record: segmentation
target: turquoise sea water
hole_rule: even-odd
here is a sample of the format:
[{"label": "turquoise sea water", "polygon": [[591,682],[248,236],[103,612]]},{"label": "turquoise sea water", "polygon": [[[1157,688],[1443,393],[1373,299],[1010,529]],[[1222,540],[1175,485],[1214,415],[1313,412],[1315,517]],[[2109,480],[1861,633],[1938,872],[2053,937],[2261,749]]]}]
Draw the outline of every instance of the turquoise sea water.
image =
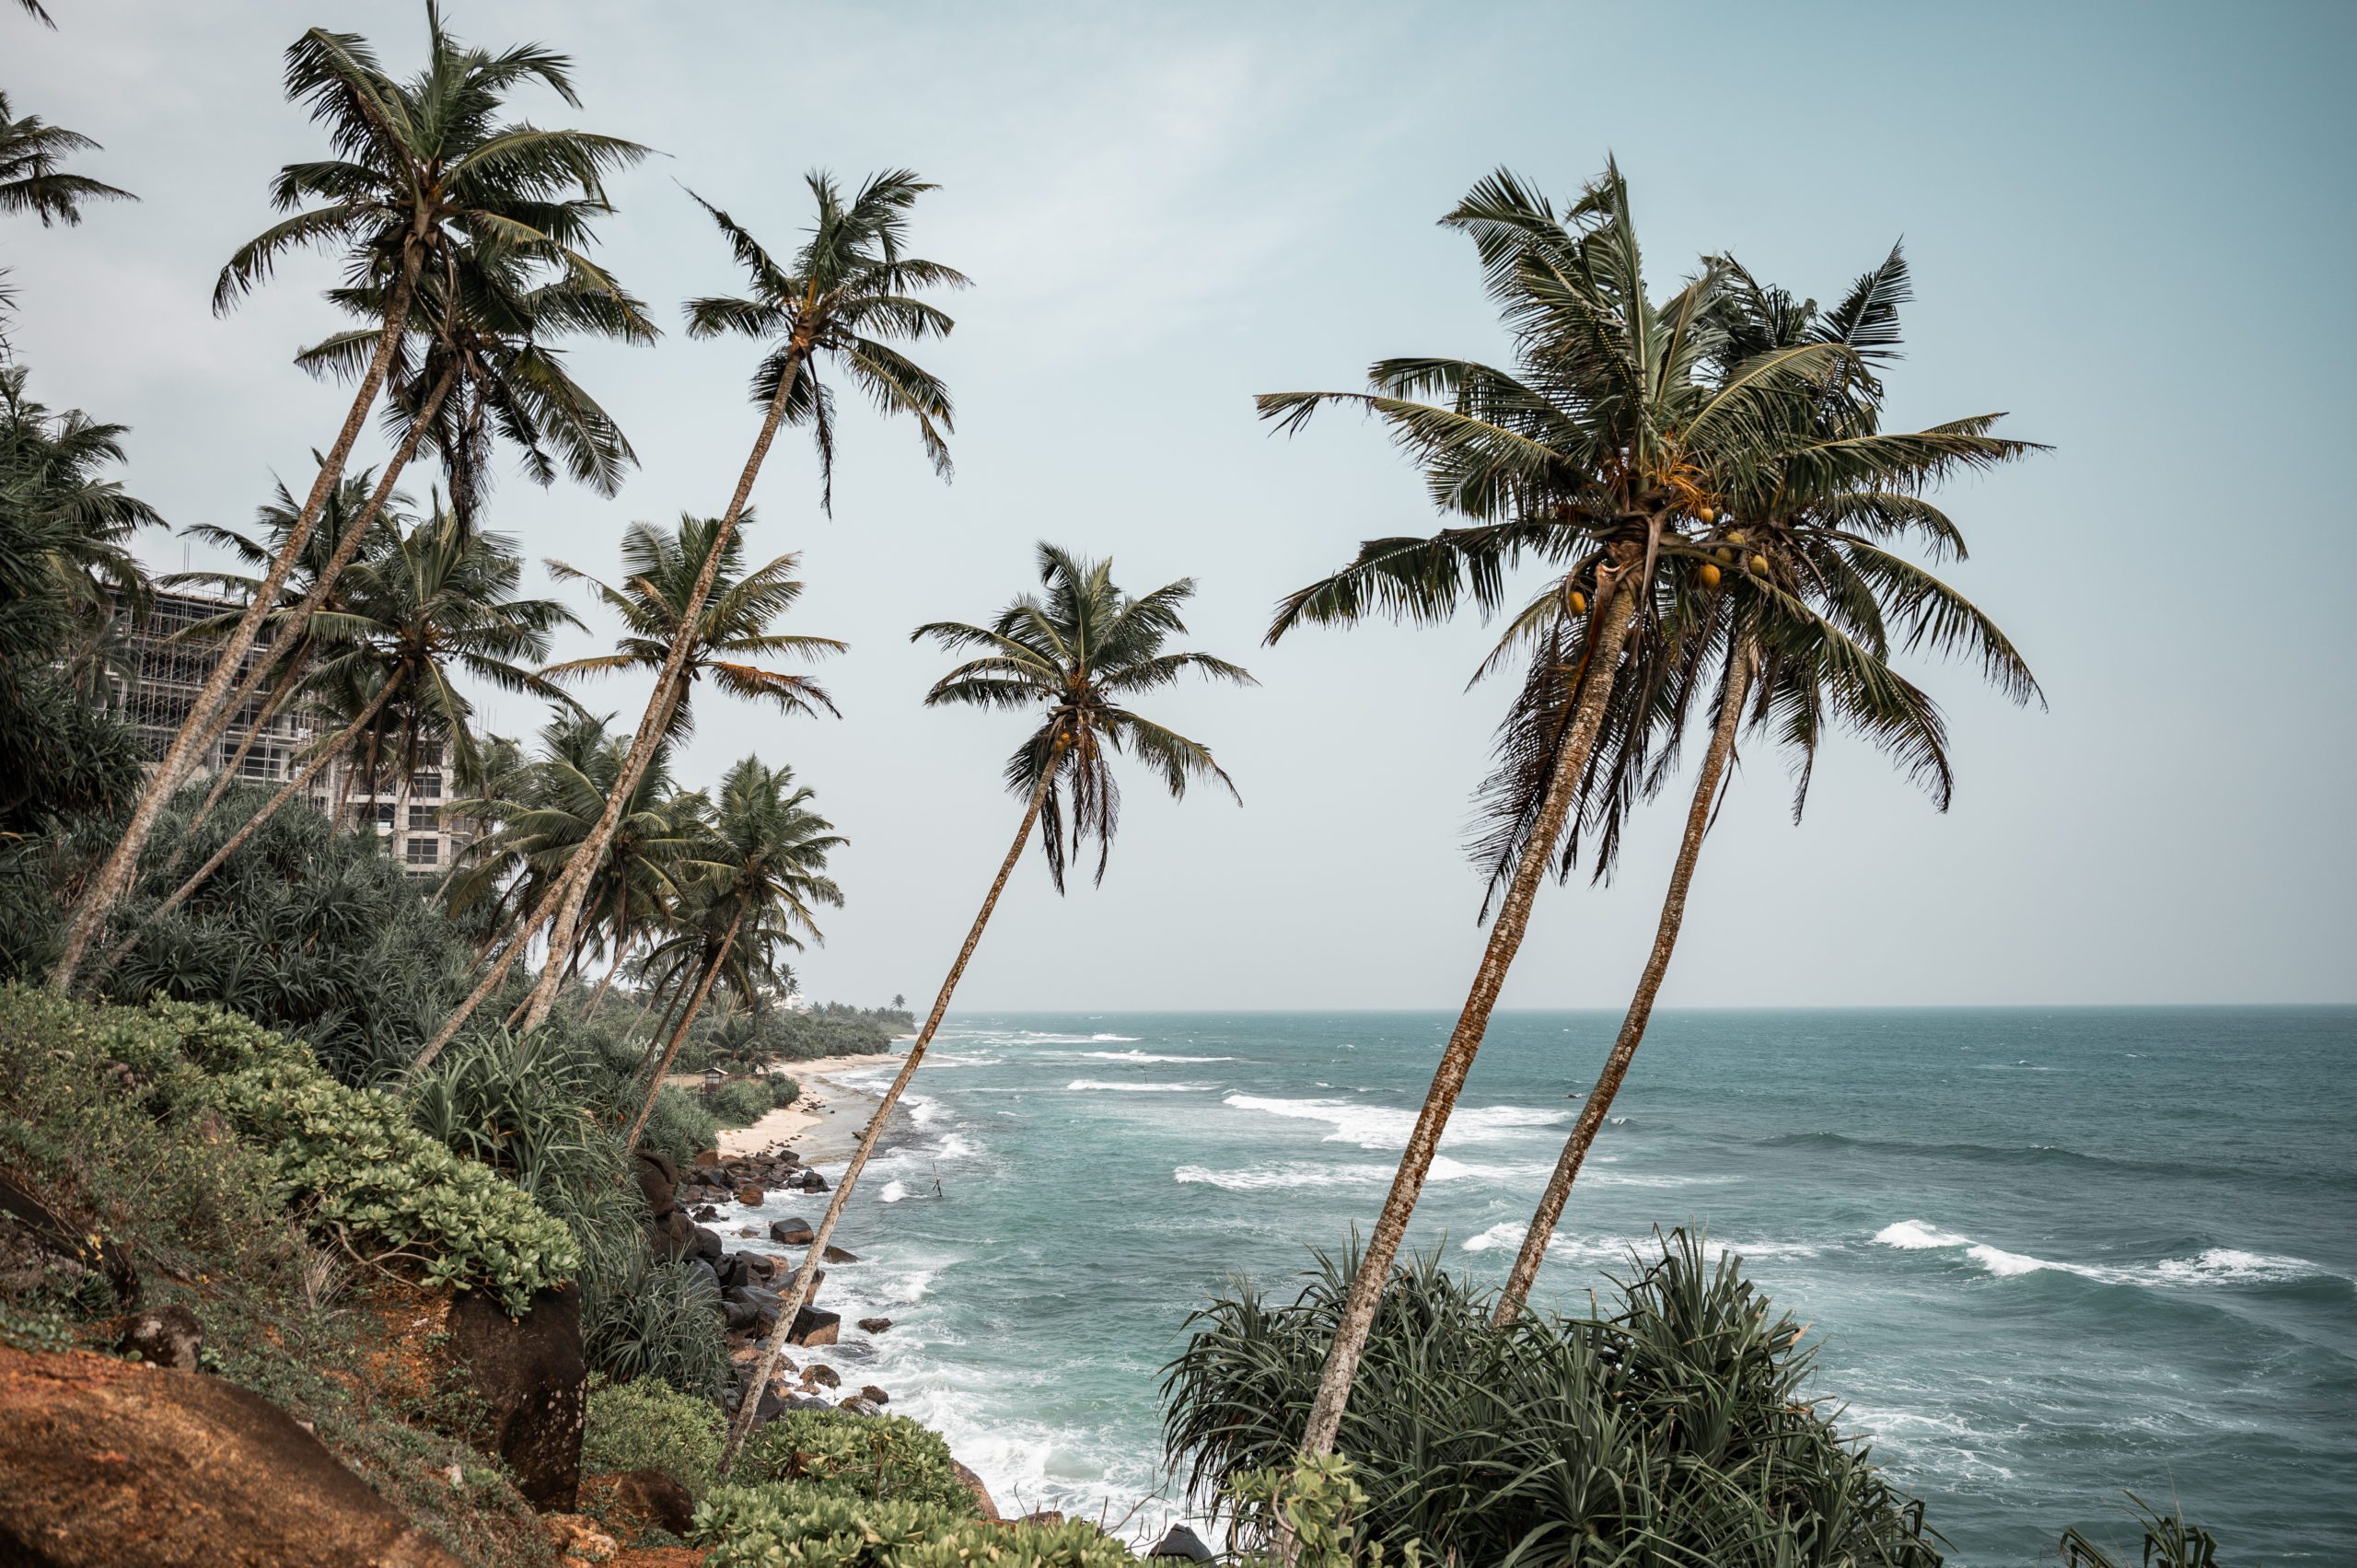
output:
[{"label": "turquoise sea water", "polygon": [[[1840,1397],[1900,1483],[1923,1496],[1960,1564],[2045,1563],[2066,1524],[2119,1528],[2121,1489],[2183,1504],[2225,1538],[2232,1564],[2347,1562],[2357,1553],[2357,1009],[1678,1012],[1660,1016],[1573,1197],[1539,1290],[1571,1310],[1653,1225],[1701,1222],[1820,1343],[1819,1391]],[[942,1429],[1005,1505],[1120,1515],[1159,1489],[1157,1379],[1187,1312],[1237,1268],[1274,1282],[1372,1218],[1450,1021],[1441,1014],[1023,1014],[958,1017],[916,1082],[909,1119],[856,1197],[839,1237],[868,1260],[830,1271],[822,1304],[896,1319],[889,1332],[836,1353],[848,1383],[882,1382],[900,1410]],[[1495,1020],[1410,1237],[1467,1272],[1498,1279],[1616,1021],[1597,1014],[1513,1013]],[[1167,1495],[1142,1506],[1132,1534],[1186,1510]]]}]

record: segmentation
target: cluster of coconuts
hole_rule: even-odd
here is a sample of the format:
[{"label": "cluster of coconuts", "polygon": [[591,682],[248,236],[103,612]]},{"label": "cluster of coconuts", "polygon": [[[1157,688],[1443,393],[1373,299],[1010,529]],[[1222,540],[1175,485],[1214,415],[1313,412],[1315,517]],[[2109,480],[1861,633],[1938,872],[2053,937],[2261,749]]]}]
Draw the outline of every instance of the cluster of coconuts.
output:
[{"label": "cluster of coconuts", "polygon": [[[1697,575],[1701,586],[1705,588],[1716,588],[1722,578],[1721,566],[1733,563],[1735,552],[1724,548],[1713,551],[1713,559],[1704,561],[1700,566]],[[1764,555],[1753,552],[1745,562],[1751,574],[1765,578],[1769,574],[1769,563]],[[1706,527],[1713,522],[1716,515],[1712,507],[1705,505],[1696,509],[1695,516]],[[1739,546],[1745,542],[1744,530],[1735,529],[1726,536],[1730,543]]]}]

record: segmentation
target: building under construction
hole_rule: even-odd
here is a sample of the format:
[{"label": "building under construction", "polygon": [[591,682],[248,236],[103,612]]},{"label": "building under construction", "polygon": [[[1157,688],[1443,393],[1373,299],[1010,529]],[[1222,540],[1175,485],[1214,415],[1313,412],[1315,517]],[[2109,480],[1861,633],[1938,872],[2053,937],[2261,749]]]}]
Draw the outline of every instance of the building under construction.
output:
[{"label": "building under construction", "polygon": [[[123,707],[151,763],[161,760],[219,659],[223,637],[215,633],[191,634],[192,628],[239,613],[242,602],[197,594],[157,591],[145,616],[129,618],[129,687]],[[310,804],[354,827],[366,826],[386,841],[393,858],[413,876],[440,875],[473,834],[443,820],[442,805],[448,796],[439,742],[420,746],[416,767],[404,781],[390,766],[364,780],[365,763],[339,756],[311,782]],[[260,784],[283,784],[298,772],[322,737],[317,716],[299,698],[285,703],[263,723],[266,691],[244,703],[206,749],[193,771],[208,777],[234,765],[239,779]],[[268,627],[238,671],[240,682],[269,655],[273,634]]]}]

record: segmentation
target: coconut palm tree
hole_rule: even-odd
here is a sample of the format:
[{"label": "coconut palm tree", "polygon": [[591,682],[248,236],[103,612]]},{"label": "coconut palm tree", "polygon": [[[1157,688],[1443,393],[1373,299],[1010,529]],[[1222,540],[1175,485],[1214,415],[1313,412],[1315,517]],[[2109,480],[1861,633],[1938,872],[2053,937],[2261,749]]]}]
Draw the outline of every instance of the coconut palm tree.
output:
[{"label": "coconut palm tree", "polygon": [[64,172],[60,164],[70,154],[100,149],[100,145],[86,135],[49,124],[33,115],[16,117],[6,91],[0,91],[0,212],[34,214],[45,227],[61,223],[72,227],[82,222],[81,203],[97,200],[137,200],[132,193],[84,176]]},{"label": "coconut palm tree", "polygon": [[[1953,788],[1945,726],[1931,698],[1888,668],[1894,647],[1965,656],[2017,704],[2038,695],[2028,667],[1989,617],[1933,575],[1883,548],[1892,539],[1919,538],[1934,559],[1965,554],[1961,532],[1922,492],[1944,477],[2042,450],[2026,442],[1987,438],[1995,416],[1977,417],[1909,436],[1880,431],[1883,386],[1870,369],[1897,354],[1898,308],[1910,296],[1906,262],[1897,248],[1829,312],[1763,285],[1730,261],[1721,359],[1729,370],[1759,354],[1812,340],[1844,344],[1869,371],[1775,409],[1762,445],[1776,449],[1728,489],[1710,533],[1680,547],[1702,592],[1689,598],[1701,616],[1664,645],[1664,656],[1636,680],[1615,757],[1584,782],[1604,828],[1596,874],[1608,867],[1627,803],[1661,786],[1703,674],[1718,666],[1715,710],[1652,947],[1617,1038],[1566,1141],[1494,1309],[1495,1322],[1511,1321],[1527,1299],[1571,1189],[1635,1056],[1674,951],[1702,842],[1716,813],[1747,699],[1754,701],[1753,722],[1797,754],[1796,819],[1804,806],[1817,749],[1828,724],[1851,729],[1888,754],[1945,809]],[[1508,820],[1524,815],[1512,797],[1528,785],[1511,773],[1493,781],[1492,806]],[[1651,769],[1645,753],[1656,728],[1668,743]],[[1944,438],[1960,430],[1975,437],[1961,444]]]},{"label": "coconut palm tree", "polygon": [[424,735],[441,737],[461,772],[477,769],[471,703],[456,684],[461,675],[506,691],[557,694],[527,663],[545,656],[556,630],[578,621],[556,600],[516,598],[521,560],[506,536],[460,531],[454,517],[438,507],[380,558],[357,563],[349,574],[347,608],[314,617],[313,629],[325,646],[314,679],[323,688],[363,697],[351,721],[319,746],[288,783],[153,912],[152,920],[179,906],[280,807],[304,792],[329,762],[374,730],[389,708],[394,716],[393,738],[405,767]]},{"label": "coconut palm tree", "polygon": [[1551,567],[1553,578],[1508,632],[1510,645],[1530,646],[1532,682],[1560,693],[1558,724],[1529,728],[1527,764],[1543,783],[1533,797],[1480,961],[1355,1276],[1305,1434],[1305,1453],[1330,1453],[1380,1293],[1493,1006],[1526,932],[1532,901],[1566,826],[1631,645],[1658,636],[1655,601],[1667,574],[1663,551],[1710,517],[1714,491],[1742,466],[1766,410],[1842,371],[1848,351],[1823,343],[1763,354],[1715,381],[1708,376],[1722,272],[1711,267],[1661,303],[1651,296],[1622,177],[1612,166],[1562,213],[1505,170],[1484,180],[1442,221],[1471,237],[1515,350],[1512,371],[1462,359],[1422,357],[1377,362],[1366,394],[1282,393],[1260,398],[1262,413],[1292,431],[1329,403],[1373,412],[1424,470],[1434,503],[1473,521],[1430,537],[1371,540],[1345,570],[1297,592],[1281,605],[1269,641],[1304,623],[1350,624],[1373,613],[1427,622],[1446,618],[1469,598],[1485,612],[1504,610],[1507,572],[1527,560]]},{"label": "coconut palm tree", "polygon": [[291,530],[142,795],[121,839],[76,906],[51,984],[63,992],[133,874],[165,803],[186,774],[341,474],[413,317],[421,276],[452,277],[471,247],[483,243],[590,288],[621,292],[585,253],[595,216],[607,211],[605,175],[637,160],[646,150],[624,140],[576,131],[549,131],[504,119],[513,91],[536,82],[576,107],[564,57],[534,44],[494,52],[462,45],[443,29],[438,6],[428,4],[428,63],[406,82],[387,74],[364,39],[312,29],[286,52],[284,90],[327,128],[332,157],[284,167],[272,189],[273,204],[290,215],[242,247],[221,271],[214,298],[222,312],[269,278],[281,257],[307,246],[343,251],[354,286],[382,290],[383,312],[351,404]]},{"label": "coconut palm tree", "polygon": [[[822,656],[845,646],[835,639],[774,633],[770,628],[801,596],[795,555],[779,556],[749,574],[745,573],[742,539],[715,520],[683,517],[676,531],[636,523],[625,533],[622,549],[625,580],[617,587],[558,560],[547,563],[558,580],[582,582],[624,621],[625,633],[613,653],[554,665],[542,673],[559,682],[647,668],[656,669],[656,699],[641,726],[667,745],[688,732],[692,723],[691,689],[707,675],[724,693],[773,704],[790,714],[835,710],[824,689],[807,677],[775,669],[767,662],[781,656]],[[527,929],[485,974],[429,1045],[420,1063],[436,1054],[504,979],[558,900],[576,890],[575,912],[591,908],[590,889],[608,845],[620,829],[621,804],[638,786],[627,752],[605,815],[592,824],[561,875],[526,917]],[[573,949],[552,947],[545,962],[563,981]],[[528,1030],[545,993],[536,984],[521,1020]]]},{"label": "coconut palm tree", "polygon": [[[696,198],[719,226],[752,284],[750,296],[701,298],[686,306],[691,337],[744,334],[772,346],[753,375],[752,393],[764,411],[758,433],[717,528],[716,544],[725,551],[742,521],[758,472],[781,424],[809,428],[821,462],[821,508],[830,509],[834,394],[820,380],[820,366],[829,363],[884,412],[911,417],[938,473],[948,475],[952,404],[946,387],[887,342],[947,334],[954,323],[915,291],[965,285],[965,277],[946,266],[903,254],[907,214],[918,196],[933,188],[904,168],[871,177],[847,203],[830,176],[814,172],[807,178],[819,212],[809,238],[789,261],[781,262],[723,211]],[[696,623],[723,557],[707,553],[633,740],[624,780],[651,755],[692,648],[685,629]],[[588,874],[610,827],[593,837],[552,909],[534,917],[552,921],[549,964],[533,993],[526,1028],[537,1028],[553,999],[557,975],[575,941]]]},{"label": "coconut palm tree", "polygon": [[715,843],[706,851],[696,906],[675,940],[677,958],[696,962],[700,974],[669,1034],[625,1141],[625,1152],[634,1150],[671,1064],[723,970],[735,965],[741,991],[749,991],[749,974],[773,967],[767,955],[780,945],[801,947],[800,933],[823,941],[811,905],[842,906],[843,895],[823,870],[830,853],[844,842],[825,819],[807,808],[814,792],[795,785],[790,767],[769,768],[749,756],[732,767],[723,780],[714,825]]},{"label": "coconut palm tree", "polygon": [[726,1469],[749,1434],[765,1388],[810,1291],[832,1233],[888,1120],[922,1062],[1004,888],[1037,827],[1053,886],[1063,891],[1067,869],[1094,839],[1097,846],[1096,877],[1101,880],[1118,825],[1120,796],[1111,760],[1123,752],[1153,770],[1174,798],[1182,798],[1190,783],[1209,779],[1241,799],[1207,747],[1150,720],[1124,704],[1193,674],[1244,685],[1255,684],[1244,668],[1206,653],[1165,651],[1186,629],[1179,610],[1195,591],[1193,579],[1181,579],[1132,598],[1111,581],[1111,561],[1091,562],[1043,542],[1036,553],[1042,592],[1019,596],[988,627],[958,622],[927,623],[911,634],[952,652],[976,655],[941,678],[926,695],[926,705],[966,705],[1039,714],[1040,722],[1010,757],[1004,775],[1008,789],[1026,799],[1018,828],[921,1030],[865,1130],[788,1292],[731,1429],[723,1461]]}]

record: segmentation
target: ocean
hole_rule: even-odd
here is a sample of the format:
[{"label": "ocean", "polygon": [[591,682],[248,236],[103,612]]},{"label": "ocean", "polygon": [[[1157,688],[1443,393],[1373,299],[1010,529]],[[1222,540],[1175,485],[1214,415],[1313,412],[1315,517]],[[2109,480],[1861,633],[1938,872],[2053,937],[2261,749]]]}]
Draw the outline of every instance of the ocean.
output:
[{"label": "ocean", "polygon": [[[1703,1225],[1819,1346],[1817,1381],[1968,1566],[2053,1562],[2059,1532],[2074,1523],[2126,1539],[2125,1491],[2213,1528],[2233,1568],[2357,1559],[2357,1008],[1666,1012],[1660,1015],[1569,1205],[1537,1294],[1541,1303],[1576,1311],[1655,1226]],[[830,1270],[820,1304],[894,1327],[832,1353],[849,1386],[880,1382],[897,1411],[940,1429],[1009,1512],[1051,1508],[1121,1522],[1134,1539],[1185,1513],[1160,1468],[1158,1370],[1178,1348],[1184,1317],[1238,1270],[1276,1286],[1373,1218],[1451,1020],[1441,1013],[1269,1014],[965,1014],[943,1032],[837,1237],[865,1260]],[[1618,1016],[1524,1012],[1495,1018],[1408,1239],[1477,1278],[1499,1280]],[[765,1212],[817,1214],[788,1193]]]}]

